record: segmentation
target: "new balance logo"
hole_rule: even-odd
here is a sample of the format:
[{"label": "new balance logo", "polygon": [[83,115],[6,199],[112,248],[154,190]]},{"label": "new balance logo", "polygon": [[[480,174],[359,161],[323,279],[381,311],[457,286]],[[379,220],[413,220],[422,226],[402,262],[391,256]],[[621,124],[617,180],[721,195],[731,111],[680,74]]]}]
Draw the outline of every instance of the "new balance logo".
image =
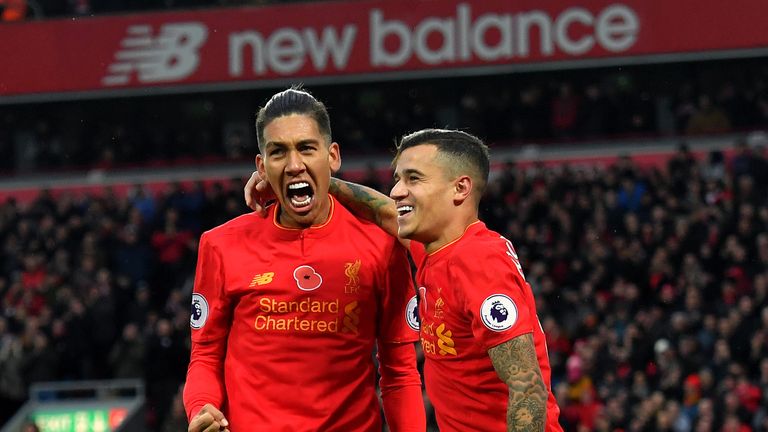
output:
[{"label": "new balance logo", "polygon": [[207,38],[208,32],[206,26],[200,23],[192,22],[165,24],[161,26],[157,36],[153,36],[151,25],[134,25],[127,28],[127,36],[121,41],[121,48],[115,55],[115,61],[109,66],[107,75],[102,80],[102,84],[106,86],[114,86],[125,85],[129,83],[134,72],[139,83],[154,83],[175,81],[183,79],[191,75],[197,68],[200,61],[198,51]]},{"label": "new balance logo", "polygon": [[252,287],[268,284],[272,282],[274,277],[274,272],[265,272],[267,273],[258,274],[254,276],[248,287]]}]

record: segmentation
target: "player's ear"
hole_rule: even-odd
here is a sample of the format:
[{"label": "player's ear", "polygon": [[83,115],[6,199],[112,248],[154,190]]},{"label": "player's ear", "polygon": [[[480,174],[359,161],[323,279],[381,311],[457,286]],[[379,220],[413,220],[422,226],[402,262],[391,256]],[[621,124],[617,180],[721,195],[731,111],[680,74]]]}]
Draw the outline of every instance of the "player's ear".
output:
[{"label": "player's ear", "polygon": [[337,142],[332,142],[329,146],[328,150],[329,152],[329,160],[331,171],[332,173],[336,173],[341,167],[341,159],[339,146]]},{"label": "player's ear", "polygon": [[256,155],[255,160],[256,167],[259,172],[263,174],[265,173],[263,156],[260,153]]},{"label": "player's ear", "polygon": [[463,203],[471,195],[473,188],[472,179],[468,176],[464,175],[457,178],[454,182],[454,203],[457,205]]}]

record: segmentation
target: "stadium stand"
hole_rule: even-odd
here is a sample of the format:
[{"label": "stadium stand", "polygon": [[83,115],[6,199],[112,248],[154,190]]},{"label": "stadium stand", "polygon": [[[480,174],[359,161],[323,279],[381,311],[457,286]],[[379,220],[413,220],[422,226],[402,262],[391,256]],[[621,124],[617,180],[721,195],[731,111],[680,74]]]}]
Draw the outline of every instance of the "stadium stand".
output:
[{"label": "stadium stand", "polygon": [[765,394],[768,370],[766,329],[768,317],[767,298],[768,219],[765,147],[754,150],[741,143],[732,157],[725,159],[717,151],[698,161],[683,146],[663,167],[640,171],[629,158],[622,158],[605,170],[556,169],[507,170],[495,183],[488,200],[487,219],[494,220],[496,228],[515,238],[521,259],[528,264],[528,279],[536,291],[556,381],[555,387],[565,423],[573,430],[766,430]]},{"label": "stadium stand", "polygon": [[[485,200],[484,213],[489,225],[513,238],[539,300],[539,311],[549,342],[555,387],[568,430],[662,430],[665,423],[691,426],[712,423],[715,431],[736,423],[762,431],[766,426],[765,392],[768,388],[768,206],[766,195],[768,160],[763,142],[755,148],[741,142],[726,157],[717,150],[698,158],[683,146],[665,165],[641,169],[625,156],[603,168],[594,165],[508,166],[497,172]],[[188,354],[188,300],[194,262],[195,238],[200,232],[244,211],[239,181],[203,189],[185,190],[171,184],[160,194],[142,192],[139,186],[128,195],[53,199],[44,192],[25,208],[8,199],[2,206],[3,273],[0,279],[3,308],[0,355],[2,395],[7,416],[24,401],[28,385],[37,381],[143,377],[147,384],[151,425],[159,430],[184,420],[173,408]]]},{"label": "stadium stand", "polygon": [[[350,84],[341,89],[318,86],[310,89],[328,105],[334,121],[334,137],[344,145],[345,156],[387,152],[396,137],[416,128],[433,126],[466,128],[498,146],[553,142],[590,143],[596,140],[702,134],[752,130],[768,123],[767,63],[762,59],[709,63],[688,63],[649,67],[505,75],[491,76],[479,82],[474,78],[447,78],[424,81],[399,81],[368,85]],[[0,166],[6,172],[95,168],[117,168],[141,165],[164,166],[250,161],[255,151],[251,120],[246,114],[255,112],[270,90],[253,90],[246,93],[221,93],[116,99],[5,106],[0,105],[1,140],[10,149]],[[235,106],[246,106],[235,120],[223,114]]]}]

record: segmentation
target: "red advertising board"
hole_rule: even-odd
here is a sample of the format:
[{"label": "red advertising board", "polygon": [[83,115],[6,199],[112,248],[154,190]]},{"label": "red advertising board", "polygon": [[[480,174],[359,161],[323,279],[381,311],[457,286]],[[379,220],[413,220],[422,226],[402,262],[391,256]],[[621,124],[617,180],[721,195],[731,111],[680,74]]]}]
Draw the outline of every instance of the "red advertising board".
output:
[{"label": "red advertising board", "polygon": [[603,0],[519,1],[398,0],[352,1],[344,2],[320,2],[260,7],[156,13],[27,22],[0,25],[0,99],[22,95],[101,92],[189,86],[218,88],[256,86],[277,81],[324,79],[340,82],[360,78],[378,79],[394,74],[427,76],[447,73],[491,73],[523,67],[532,69],[573,62],[585,65],[624,61],[628,58],[671,61],[679,54],[692,58],[709,56],[713,53],[759,53],[768,46],[768,32],[764,31],[768,10],[763,0],[728,2],[681,0],[667,2],[642,0],[610,1]]}]

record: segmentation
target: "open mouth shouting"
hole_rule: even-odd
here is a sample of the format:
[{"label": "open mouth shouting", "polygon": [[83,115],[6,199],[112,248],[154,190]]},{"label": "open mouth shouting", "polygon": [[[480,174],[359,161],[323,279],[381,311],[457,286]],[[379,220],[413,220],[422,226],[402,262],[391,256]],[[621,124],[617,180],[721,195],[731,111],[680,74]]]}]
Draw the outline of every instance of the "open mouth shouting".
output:
[{"label": "open mouth shouting", "polygon": [[296,181],[287,185],[286,197],[292,208],[298,212],[304,212],[309,211],[314,198],[314,191],[311,185],[305,181]]}]

